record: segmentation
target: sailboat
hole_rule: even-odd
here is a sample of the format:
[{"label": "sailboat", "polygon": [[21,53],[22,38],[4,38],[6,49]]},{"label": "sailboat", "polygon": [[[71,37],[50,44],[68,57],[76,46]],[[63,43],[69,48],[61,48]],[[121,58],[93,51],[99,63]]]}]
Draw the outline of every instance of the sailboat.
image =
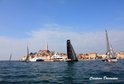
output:
[{"label": "sailboat", "polygon": [[30,54],[29,53],[29,49],[27,45],[27,55],[25,61],[28,62],[29,60]]},{"label": "sailboat", "polygon": [[111,47],[110,45],[108,35],[107,30],[105,30],[106,38],[106,43],[107,47],[106,52],[106,58],[102,61],[109,62],[116,62],[117,61],[116,54],[115,54],[113,49],[111,44]]},{"label": "sailboat", "polygon": [[27,45],[27,55],[25,61],[27,62],[31,61],[32,62],[36,62],[45,61],[40,57],[38,57],[30,58],[29,49]]},{"label": "sailboat", "polygon": [[51,59],[54,61],[62,61],[63,59],[63,57],[57,53],[55,52],[53,56],[51,56]]},{"label": "sailboat", "polygon": [[68,57],[67,61],[69,62],[78,61],[78,57],[77,59],[76,54],[70,41],[71,40],[67,40],[67,59]]},{"label": "sailboat", "polygon": [[12,55],[11,53],[10,56],[9,61],[11,61]]}]

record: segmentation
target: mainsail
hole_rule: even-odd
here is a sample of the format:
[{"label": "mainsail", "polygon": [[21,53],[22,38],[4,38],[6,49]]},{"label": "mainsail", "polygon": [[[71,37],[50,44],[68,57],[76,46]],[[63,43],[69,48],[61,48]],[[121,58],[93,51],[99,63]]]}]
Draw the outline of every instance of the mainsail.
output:
[{"label": "mainsail", "polygon": [[30,57],[29,53],[29,49],[27,45],[27,55],[25,61],[29,61],[29,55]]},{"label": "mainsail", "polygon": [[114,51],[111,44],[111,47],[109,42],[107,30],[105,30],[106,36],[106,45],[107,43],[106,50],[106,56],[107,54],[106,58],[115,58],[116,57]]},{"label": "mainsail", "polygon": [[75,52],[71,43],[70,40],[67,40],[67,56],[69,60],[70,58],[70,61],[78,61],[78,57],[77,59]]},{"label": "mainsail", "polygon": [[11,61],[12,55],[11,53],[10,56],[9,61]]}]

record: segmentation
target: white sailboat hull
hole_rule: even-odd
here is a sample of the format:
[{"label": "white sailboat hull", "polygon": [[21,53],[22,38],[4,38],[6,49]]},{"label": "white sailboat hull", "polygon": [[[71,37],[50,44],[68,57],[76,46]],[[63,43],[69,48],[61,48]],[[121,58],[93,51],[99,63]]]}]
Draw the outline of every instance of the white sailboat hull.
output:
[{"label": "white sailboat hull", "polygon": [[117,62],[117,59],[115,58],[113,59],[105,59],[102,61],[107,62]]},{"label": "white sailboat hull", "polygon": [[117,59],[112,59],[111,58],[112,62],[117,62]]},{"label": "white sailboat hull", "polygon": [[30,59],[29,61],[33,62],[40,61],[45,61],[43,59],[35,57],[35,58]]}]

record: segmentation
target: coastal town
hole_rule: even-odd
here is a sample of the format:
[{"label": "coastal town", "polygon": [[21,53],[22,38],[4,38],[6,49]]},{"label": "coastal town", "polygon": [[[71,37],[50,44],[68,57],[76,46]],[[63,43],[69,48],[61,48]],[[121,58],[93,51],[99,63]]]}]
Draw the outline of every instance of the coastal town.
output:
[{"label": "coastal town", "polygon": [[[48,48],[48,47],[47,45],[46,49],[42,50],[38,50],[40,51],[34,53],[30,52],[29,55],[29,61],[34,61],[32,59],[36,58],[40,58],[44,60],[45,61],[65,61],[63,60],[67,59],[67,53],[59,52],[50,51]],[[105,59],[106,58],[106,54],[99,54],[95,52],[90,52],[92,53],[82,53],[76,54],[77,58],[80,60],[90,60],[101,59]],[[115,53],[117,57],[117,59],[123,59],[124,57],[124,51],[120,51],[122,52],[117,52]],[[27,57],[27,55],[26,55],[22,57],[21,60],[22,61],[24,61]]]},{"label": "coastal town", "polygon": [[119,52],[115,52],[112,47],[112,46],[109,42],[109,40],[107,30],[105,30],[106,40],[106,45],[107,43],[106,48],[106,53],[102,54],[99,54],[95,52],[86,53],[82,53],[76,54],[74,50],[70,40],[68,38],[67,42],[67,46],[66,44],[67,49],[67,53],[59,52],[50,51],[48,48],[48,44],[46,44],[46,49],[44,50],[39,50],[39,51],[34,53],[30,52],[29,53],[29,49],[27,45],[27,55],[22,57],[21,61],[71,61],[86,60],[90,60],[101,59],[106,62],[110,62],[114,61],[113,62],[117,61],[117,59],[123,59],[124,57],[124,53],[123,51]]}]

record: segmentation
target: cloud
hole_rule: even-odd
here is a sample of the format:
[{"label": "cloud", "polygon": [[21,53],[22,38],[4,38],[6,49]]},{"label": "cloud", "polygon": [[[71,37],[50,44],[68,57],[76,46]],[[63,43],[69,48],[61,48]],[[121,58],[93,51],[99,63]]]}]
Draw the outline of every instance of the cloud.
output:
[{"label": "cloud", "polygon": [[[48,42],[49,48],[49,50],[59,52],[66,52],[66,40],[69,39],[70,39],[73,46],[77,54],[78,53],[96,52],[99,53],[105,53],[106,47],[105,35],[104,31],[88,32],[75,32],[70,30],[74,28],[72,27],[70,27],[58,25],[56,24],[53,25],[49,24],[51,25],[46,25],[38,30],[35,30],[27,33],[29,36],[29,38],[20,39],[16,39],[7,37],[0,37],[0,60],[8,60],[9,58],[10,53],[14,54],[12,59],[16,59],[17,60],[19,59],[26,54],[26,49],[27,43],[29,47],[31,52],[36,52],[41,49],[45,49],[46,43],[47,42]],[[108,31],[110,40],[112,45],[115,50],[115,51],[119,51],[124,50],[124,47],[122,46],[124,42],[124,31],[110,30],[112,31]]]}]

